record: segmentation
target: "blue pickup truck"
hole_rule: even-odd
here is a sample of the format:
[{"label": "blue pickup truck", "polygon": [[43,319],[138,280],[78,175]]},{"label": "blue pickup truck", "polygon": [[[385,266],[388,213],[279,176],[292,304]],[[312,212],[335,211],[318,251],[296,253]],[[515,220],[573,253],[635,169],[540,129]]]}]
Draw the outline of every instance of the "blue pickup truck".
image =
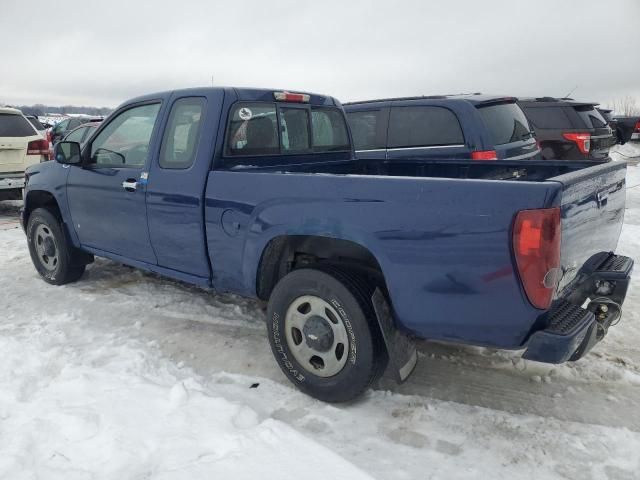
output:
[{"label": "blue pickup truck", "polygon": [[608,327],[619,318],[634,261],[614,254],[622,224],[625,205],[625,163],[586,166],[579,162],[519,161],[424,164],[414,158],[374,161],[356,159],[343,108],[333,97],[283,91],[229,88],[179,90],[149,95],[126,102],[102,123],[84,146],[63,140],[55,147],[55,161],[31,166],[27,172],[22,220],[34,266],[45,281],[56,286],[78,280],[95,255],[211,289],[267,300],[267,330],[274,356],[287,377],[304,392],[326,401],[347,401],[360,395],[388,366],[400,381],[408,377],[416,361],[415,338],[524,350],[525,358],[556,363],[578,359],[606,334]]}]

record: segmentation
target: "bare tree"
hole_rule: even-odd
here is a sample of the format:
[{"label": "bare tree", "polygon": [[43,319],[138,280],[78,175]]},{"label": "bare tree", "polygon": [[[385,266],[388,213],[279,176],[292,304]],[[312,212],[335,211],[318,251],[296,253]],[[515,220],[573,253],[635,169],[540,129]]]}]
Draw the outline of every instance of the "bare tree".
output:
[{"label": "bare tree", "polygon": [[615,114],[623,116],[629,116],[640,115],[640,106],[637,105],[636,98],[631,96],[626,96],[614,100],[614,101],[608,104],[608,107],[613,110]]}]

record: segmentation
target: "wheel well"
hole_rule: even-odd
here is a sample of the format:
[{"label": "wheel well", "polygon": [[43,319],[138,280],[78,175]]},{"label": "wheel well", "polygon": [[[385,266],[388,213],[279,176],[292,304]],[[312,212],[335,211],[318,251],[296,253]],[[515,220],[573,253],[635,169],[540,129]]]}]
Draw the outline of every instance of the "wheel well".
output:
[{"label": "wheel well", "polygon": [[258,297],[263,300],[267,300],[278,281],[293,269],[320,263],[329,263],[333,265],[345,266],[353,270],[358,270],[377,279],[384,288],[384,278],[381,268],[374,255],[367,249],[361,245],[351,241],[320,236],[302,235],[292,235],[290,236],[280,236],[271,240],[263,251],[256,278],[256,292]]},{"label": "wheel well", "polygon": [[55,198],[51,193],[44,191],[40,191],[30,191],[25,200],[24,224],[27,225],[31,214],[36,208],[46,208],[52,212],[58,219],[61,219],[61,211]]}]

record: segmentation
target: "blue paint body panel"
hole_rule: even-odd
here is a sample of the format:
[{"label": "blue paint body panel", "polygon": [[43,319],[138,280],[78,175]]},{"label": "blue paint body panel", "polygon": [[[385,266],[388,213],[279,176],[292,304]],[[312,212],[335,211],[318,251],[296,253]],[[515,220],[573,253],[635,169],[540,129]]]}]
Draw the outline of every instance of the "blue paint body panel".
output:
[{"label": "blue paint body panel", "polygon": [[[223,148],[228,111],[237,100],[273,102],[273,90],[209,88],[173,91],[141,97],[119,107],[94,134],[94,138],[123,110],[147,102],[161,102],[145,166],[134,172],[123,169],[89,169],[49,162],[29,168],[25,213],[36,193],[45,191],[54,196],[74,245],[88,252],[194,284],[255,297],[258,268],[265,248],[275,238],[290,235],[308,235],[347,240],[362,246],[374,256],[384,273],[397,326],[419,337],[507,348],[522,347],[533,332],[543,327],[538,322],[543,311],[533,308],[526,297],[514,266],[511,238],[513,220],[520,209],[562,207],[562,266],[565,271],[558,297],[571,289],[585,261],[615,249],[624,213],[624,164],[599,165],[537,180],[489,180],[372,174],[353,151],[304,155],[287,155],[244,159],[244,165],[224,157]],[[203,97],[206,107],[194,166],[183,170],[164,170],[157,161],[172,104],[184,97]],[[143,172],[149,175],[134,194],[120,189],[123,178],[143,178]],[[311,104],[341,107],[334,98],[311,94]],[[540,163],[538,170],[557,167]]]}]

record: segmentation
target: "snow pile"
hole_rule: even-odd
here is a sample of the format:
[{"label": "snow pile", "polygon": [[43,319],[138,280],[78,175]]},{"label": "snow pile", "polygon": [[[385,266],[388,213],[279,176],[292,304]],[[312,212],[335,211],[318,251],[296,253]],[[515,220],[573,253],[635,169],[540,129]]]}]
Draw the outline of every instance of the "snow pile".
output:
[{"label": "snow pile", "polygon": [[57,315],[31,319],[16,323],[4,321],[0,328],[0,350],[3,354],[0,380],[0,478],[13,479],[38,477],[47,479],[122,478],[192,479],[231,478],[237,480],[263,478],[296,479],[365,479],[370,477],[327,449],[278,420],[259,418],[257,412],[245,405],[220,397],[215,388],[206,388],[197,380],[177,374],[175,365],[130,346],[117,337],[85,331],[81,320],[74,315]]},{"label": "snow pile", "polygon": [[613,160],[618,160],[625,161],[628,159],[640,159],[640,142],[635,141],[631,141],[621,145],[616,145],[610,149],[610,155]]}]

